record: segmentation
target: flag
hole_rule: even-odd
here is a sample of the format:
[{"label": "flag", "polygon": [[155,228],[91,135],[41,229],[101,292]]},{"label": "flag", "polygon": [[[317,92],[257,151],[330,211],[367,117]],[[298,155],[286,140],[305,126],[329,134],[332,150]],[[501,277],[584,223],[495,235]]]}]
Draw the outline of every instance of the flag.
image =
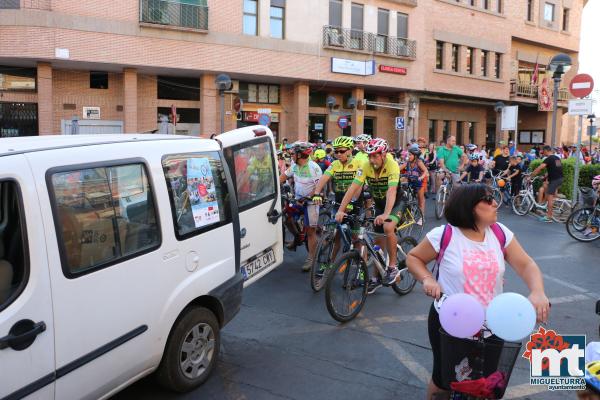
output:
[{"label": "flag", "polygon": [[552,93],[548,86],[548,80],[545,76],[538,90],[538,111],[552,111]]}]

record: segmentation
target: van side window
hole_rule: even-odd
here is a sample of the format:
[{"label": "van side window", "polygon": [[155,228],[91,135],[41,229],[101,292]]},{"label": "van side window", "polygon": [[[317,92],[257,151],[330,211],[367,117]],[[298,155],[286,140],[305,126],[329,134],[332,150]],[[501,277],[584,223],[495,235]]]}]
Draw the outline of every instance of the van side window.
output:
[{"label": "van side window", "polygon": [[231,221],[229,196],[220,155],[218,152],[206,152],[202,153],[170,155],[163,157],[162,164],[170,196],[176,236],[180,241],[196,234],[215,228]]},{"label": "van side window", "polygon": [[6,308],[13,300],[17,298],[27,283],[28,271],[28,257],[27,248],[25,240],[24,217],[21,205],[20,192],[16,182],[12,181],[0,181],[0,310]]},{"label": "van side window", "polygon": [[117,262],[157,248],[160,243],[160,233],[152,190],[148,181],[144,165],[140,163],[115,166],[92,168],[53,173],[51,178],[55,207],[55,217],[64,271],[67,277],[72,277],[111,265]]},{"label": "van side window", "polygon": [[276,192],[276,181],[274,160],[270,141],[266,138],[248,143],[244,143],[227,150],[229,160],[233,155],[233,163],[229,163],[234,167],[235,171],[232,171],[232,176],[236,177],[235,185],[240,209],[246,209],[256,205],[268,199],[273,199]]}]

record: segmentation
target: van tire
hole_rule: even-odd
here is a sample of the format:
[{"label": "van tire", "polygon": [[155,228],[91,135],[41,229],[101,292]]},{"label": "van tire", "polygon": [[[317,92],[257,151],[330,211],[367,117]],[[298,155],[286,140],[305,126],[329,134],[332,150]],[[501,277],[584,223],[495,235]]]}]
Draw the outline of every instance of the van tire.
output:
[{"label": "van tire", "polygon": [[[190,391],[205,382],[210,375],[217,362],[220,346],[220,335],[219,324],[214,314],[208,309],[201,307],[194,307],[188,309],[176,322],[167,342],[161,362],[156,373],[156,378],[159,384],[168,389],[181,393]],[[193,362],[192,358],[196,358],[198,362]]]}]

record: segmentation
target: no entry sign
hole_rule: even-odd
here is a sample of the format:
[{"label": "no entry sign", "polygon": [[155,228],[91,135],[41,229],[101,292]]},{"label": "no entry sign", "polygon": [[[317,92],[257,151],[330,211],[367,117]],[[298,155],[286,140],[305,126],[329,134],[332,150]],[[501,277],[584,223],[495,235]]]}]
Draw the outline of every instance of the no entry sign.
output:
[{"label": "no entry sign", "polygon": [[348,118],[344,116],[340,116],[338,119],[337,123],[338,125],[341,129],[346,129],[344,128],[348,127],[349,122]]},{"label": "no entry sign", "polygon": [[589,95],[592,91],[594,87],[594,83],[593,79],[590,75],[586,74],[577,74],[571,81],[569,86],[569,90],[571,94],[575,97],[579,98],[583,98]]}]

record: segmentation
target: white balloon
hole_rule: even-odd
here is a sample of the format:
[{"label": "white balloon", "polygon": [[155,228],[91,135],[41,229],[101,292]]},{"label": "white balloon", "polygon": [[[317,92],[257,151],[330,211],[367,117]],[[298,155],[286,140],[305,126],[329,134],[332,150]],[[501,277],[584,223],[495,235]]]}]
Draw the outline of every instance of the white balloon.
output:
[{"label": "white balloon", "polygon": [[517,293],[503,293],[494,298],[489,304],[486,311],[486,324],[493,334],[507,341],[519,341],[531,334],[535,326],[536,320],[536,313],[534,307],[528,299]]}]

